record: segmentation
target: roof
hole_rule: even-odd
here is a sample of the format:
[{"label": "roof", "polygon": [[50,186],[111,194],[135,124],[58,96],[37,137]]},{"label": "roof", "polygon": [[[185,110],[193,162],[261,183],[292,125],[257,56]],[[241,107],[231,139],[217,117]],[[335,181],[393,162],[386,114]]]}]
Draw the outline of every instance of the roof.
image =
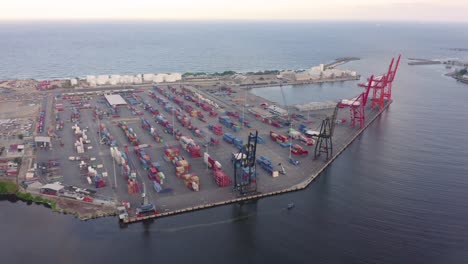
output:
[{"label": "roof", "polygon": [[50,183],[52,184],[47,184],[41,187],[41,189],[50,189],[55,191],[59,191],[65,187],[57,183]]},{"label": "roof", "polygon": [[110,95],[105,95],[106,100],[108,101],[110,105],[114,106],[115,105],[125,105],[127,104],[125,100],[118,94],[112,94]]},{"label": "roof", "polygon": [[50,143],[50,137],[42,136],[36,136],[35,138],[35,142],[43,142]]}]

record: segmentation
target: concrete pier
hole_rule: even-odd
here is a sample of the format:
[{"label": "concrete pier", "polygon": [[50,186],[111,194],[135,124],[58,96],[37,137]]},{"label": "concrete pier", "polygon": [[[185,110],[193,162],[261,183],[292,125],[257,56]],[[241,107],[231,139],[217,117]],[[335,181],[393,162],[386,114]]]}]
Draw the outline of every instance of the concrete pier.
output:
[{"label": "concrete pier", "polygon": [[[172,210],[155,215],[138,218],[139,217],[129,217],[122,222],[127,223],[133,223],[144,220],[168,216],[214,207],[219,206],[251,200],[254,200],[270,196],[277,195],[302,190],[306,188],[310,184],[341,154],[355,139],[359,137],[364,130],[378,117],[389,107],[392,101],[387,102],[382,110],[374,110],[367,108],[366,111],[366,123],[363,129],[354,128],[353,133],[343,133],[336,135],[334,141],[335,149],[333,157],[323,163],[317,164],[312,168],[313,173],[306,177],[300,182],[289,187],[283,188],[278,190],[268,191],[255,195],[230,199],[222,200],[206,203],[202,203],[179,209]],[[266,188],[274,189],[271,185]]]}]

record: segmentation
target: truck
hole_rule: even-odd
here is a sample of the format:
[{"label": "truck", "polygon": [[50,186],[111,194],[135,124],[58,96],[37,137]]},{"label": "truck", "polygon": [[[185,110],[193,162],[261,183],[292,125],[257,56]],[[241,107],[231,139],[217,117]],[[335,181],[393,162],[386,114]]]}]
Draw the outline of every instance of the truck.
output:
[{"label": "truck", "polygon": [[233,117],[237,119],[239,118],[239,114],[240,113],[231,111],[227,111],[224,113],[228,116]]},{"label": "truck", "polygon": [[207,127],[213,132],[213,134],[217,135],[221,135],[223,134],[223,130],[221,125],[219,124],[211,124]]},{"label": "truck", "polygon": [[257,159],[257,164],[261,166],[260,167],[269,173],[274,177],[277,177],[279,174],[279,172],[275,170],[270,159],[268,157],[264,156],[259,156]]},{"label": "truck", "polygon": [[314,143],[314,139],[311,137],[306,137],[306,136],[301,134],[299,137],[299,140],[308,146],[312,146]]},{"label": "truck", "polygon": [[138,218],[140,218],[144,217],[158,214],[154,205],[152,204],[147,204],[136,208],[136,213]]},{"label": "truck", "polygon": [[231,134],[229,133],[225,133],[223,137],[223,140],[228,143],[231,144],[235,143],[234,142],[235,137]]},{"label": "truck", "polygon": [[151,161],[150,157],[142,148],[136,147],[134,148],[135,152],[142,165],[142,166],[145,170],[149,168],[149,163],[151,163]]},{"label": "truck", "polygon": [[201,103],[200,106],[203,110],[209,112],[213,110],[211,106],[206,103]]},{"label": "truck", "polygon": [[298,131],[293,128],[289,128],[291,129],[288,129],[288,133],[287,133],[290,138],[295,139],[299,139],[300,135],[301,137],[301,132]]},{"label": "truck", "polygon": [[182,148],[188,152],[192,158],[196,158],[201,157],[201,154],[200,147],[193,139],[188,137],[182,136],[179,141]]},{"label": "truck", "polygon": [[218,119],[219,123],[228,128],[231,128],[232,127],[232,123],[229,117],[230,116],[222,116],[218,117]]},{"label": "truck", "polygon": [[156,181],[158,184],[163,185],[164,183],[165,177],[164,173],[159,170],[154,166],[152,164],[148,171],[148,178],[153,181]]},{"label": "truck", "polygon": [[240,149],[238,150],[242,149],[243,145],[243,141],[241,139],[237,138],[235,138],[233,142],[234,146],[238,149]]},{"label": "truck", "polygon": [[308,155],[308,151],[302,148],[303,147],[297,144],[295,144],[291,146],[291,153],[295,155]]},{"label": "truck", "polygon": [[278,143],[283,143],[288,141],[288,137],[285,136],[281,134],[277,133],[273,131],[270,131],[270,138],[274,141]]},{"label": "truck", "polygon": [[206,165],[211,169],[220,169],[222,168],[221,164],[212,157],[207,153],[205,152],[203,156],[203,160]]}]

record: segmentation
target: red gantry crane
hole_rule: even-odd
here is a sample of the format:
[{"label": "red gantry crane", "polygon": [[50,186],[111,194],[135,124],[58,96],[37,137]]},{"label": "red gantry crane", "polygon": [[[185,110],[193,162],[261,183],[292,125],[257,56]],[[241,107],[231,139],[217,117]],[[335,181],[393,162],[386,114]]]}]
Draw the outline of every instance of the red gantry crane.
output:
[{"label": "red gantry crane", "polygon": [[401,56],[400,54],[395,63],[395,58],[392,58],[390,65],[387,72],[380,76],[376,76],[372,75],[364,84],[357,84],[366,90],[360,94],[360,95],[350,100],[344,100],[340,103],[341,107],[349,107],[350,111],[350,121],[351,127],[355,127],[356,123],[359,123],[359,127],[363,129],[365,122],[365,109],[370,91],[372,88],[372,97],[371,99],[372,103],[371,107],[373,110],[377,104],[380,110],[384,108],[385,101],[389,102],[391,100],[392,84],[398,68]]},{"label": "red gantry crane", "polygon": [[[379,106],[379,110],[383,110],[385,99],[387,102],[391,100],[392,86],[393,81],[397,72],[401,56],[400,54],[395,63],[395,58],[392,58],[387,73],[380,76],[376,76],[373,81],[370,85],[373,92],[371,101],[372,101],[371,107],[373,110],[377,104]],[[359,84],[360,87],[366,88],[370,83],[364,84]]]},{"label": "red gantry crane", "polygon": [[369,78],[366,90],[357,97],[355,99],[349,100],[351,101],[348,106],[349,106],[350,112],[350,119],[351,127],[355,127],[356,123],[359,122],[360,128],[363,128],[365,123],[365,108],[372,83],[374,82],[374,77],[373,75]]}]

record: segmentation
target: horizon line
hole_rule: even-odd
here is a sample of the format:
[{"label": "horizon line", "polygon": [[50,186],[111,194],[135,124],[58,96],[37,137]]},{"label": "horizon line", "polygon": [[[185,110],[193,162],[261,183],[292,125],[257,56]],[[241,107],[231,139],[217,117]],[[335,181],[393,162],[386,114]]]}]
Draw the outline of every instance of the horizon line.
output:
[{"label": "horizon line", "polygon": [[175,19],[139,18],[121,18],[117,19],[111,18],[43,18],[21,19],[4,19],[0,18],[0,22],[356,22],[379,23],[413,23],[448,24],[446,23],[455,24],[468,24],[468,20],[464,21],[442,20],[436,20],[404,19],[399,20],[385,19],[378,20],[364,19],[234,19],[236,18],[228,19],[195,19],[191,18],[185,19]]}]

